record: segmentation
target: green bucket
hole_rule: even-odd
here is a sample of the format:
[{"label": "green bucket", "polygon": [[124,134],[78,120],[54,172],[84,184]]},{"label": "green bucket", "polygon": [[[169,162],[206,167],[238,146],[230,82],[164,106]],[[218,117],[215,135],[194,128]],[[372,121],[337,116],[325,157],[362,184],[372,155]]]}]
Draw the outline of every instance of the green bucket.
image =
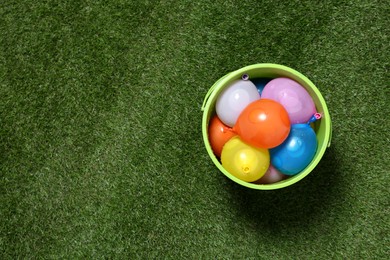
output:
[{"label": "green bucket", "polygon": [[[243,186],[254,189],[263,190],[270,190],[283,188],[292,185],[307,176],[316,166],[320,161],[329,145],[330,147],[332,133],[331,120],[325,100],[315,85],[306,77],[297,71],[285,66],[276,64],[262,63],[264,64],[256,64],[248,66],[232,72],[219,79],[210,89],[206,95],[202,107],[203,114],[202,123],[202,133],[206,149],[210,157],[219,170],[226,176],[233,181]],[[222,165],[213,152],[208,137],[208,128],[210,120],[215,113],[215,106],[217,98],[224,88],[234,81],[241,78],[243,74],[247,74],[250,78],[269,78],[286,77],[294,80],[303,86],[309,93],[313,99],[316,106],[317,111],[322,114],[322,118],[314,123],[314,127],[318,141],[318,147],[315,156],[309,165],[301,172],[289,178],[279,182],[271,184],[256,184],[243,181],[237,178],[224,169]]]}]

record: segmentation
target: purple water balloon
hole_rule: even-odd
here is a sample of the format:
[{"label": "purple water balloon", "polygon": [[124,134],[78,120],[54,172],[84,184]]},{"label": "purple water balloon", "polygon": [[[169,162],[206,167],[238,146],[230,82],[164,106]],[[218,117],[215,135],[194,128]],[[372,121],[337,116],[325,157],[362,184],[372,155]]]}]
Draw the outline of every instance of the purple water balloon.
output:
[{"label": "purple water balloon", "polygon": [[284,106],[288,113],[290,118],[291,124],[307,123],[316,111],[315,105],[313,100],[310,95],[305,88],[298,83],[291,79],[287,78],[277,78],[270,81],[264,88],[262,94],[262,99],[270,99],[278,102]]}]

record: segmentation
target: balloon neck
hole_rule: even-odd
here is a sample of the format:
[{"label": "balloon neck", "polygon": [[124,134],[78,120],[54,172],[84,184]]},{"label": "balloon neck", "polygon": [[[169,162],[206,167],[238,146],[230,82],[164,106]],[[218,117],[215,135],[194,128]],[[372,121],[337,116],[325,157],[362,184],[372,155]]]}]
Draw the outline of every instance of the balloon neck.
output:
[{"label": "balloon neck", "polygon": [[249,75],[247,74],[243,74],[242,76],[242,80],[246,81],[249,80]]},{"label": "balloon neck", "polygon": [[314,122],[322,118],[322,115],[319,113],[315,113],[310,119],[307,123],[309,125]]},{"label": "balloon neck", "polygon": [[237,132],[234,127],[232,128],[228,127],[224,127],[223,132],[224,130],[224,133],[230,132],[236,134],[237,134]]},{"label": "balloon neck", "polygon": [[222,129],[223,133],[227,133],[232,131],[232,129],[228,127],[224,126]]}]

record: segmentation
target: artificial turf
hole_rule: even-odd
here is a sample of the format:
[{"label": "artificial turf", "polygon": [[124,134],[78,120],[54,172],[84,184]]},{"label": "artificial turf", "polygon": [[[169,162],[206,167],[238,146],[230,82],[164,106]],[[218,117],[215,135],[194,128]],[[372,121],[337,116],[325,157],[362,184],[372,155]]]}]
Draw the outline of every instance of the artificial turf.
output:
[{"label": "artificial turf", "polygon": [[[0,239],[1,259],[33,258],[178,258],[351,259],[388,259],[390,251],[389,188],[389,105],[390,101],[389,82],[389,3],[385,1],[361,0],[291,1],[191,1],[187,0],[169,1],[85,1],[3,0],[0,4],[0,196],[1,208]],[[201,132],[201,107],[205,93],[217,79],[229,72],[251,64],[264,62],[283,64],[298,70],[312,80],[327,101],[333,124],[333,143],[315,170],[303,180],[288,188],[272,191],[249,190],[230,181],[213,164],[204,147]]]}]

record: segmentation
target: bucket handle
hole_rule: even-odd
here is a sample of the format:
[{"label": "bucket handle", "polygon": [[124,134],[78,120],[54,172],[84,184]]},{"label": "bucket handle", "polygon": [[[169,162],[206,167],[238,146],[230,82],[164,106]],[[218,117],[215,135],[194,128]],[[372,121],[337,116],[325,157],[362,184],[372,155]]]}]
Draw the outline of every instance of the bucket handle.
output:
[{"label": "bucket handle", "polygon": [[[216,88],[219,82],[220,81],[224,78],[225,78],[229,73],[223,77],[214,84],[208,91],[205,96],[201,109],[201,111],[204,111],[208,100],[210,96]],[[327,147],[329,147],[331,146],[332,136],[332,123],[330,120],[330,134],[328,143]]]},{"label": "bucket handle", "polygon": [[208,91],[206,95],[205,96],[201,109],[201,111],[204,111],[205,109],[206,104],[210,96],[215,89],[217,84],[214,84]]},{"label": "bucket handle", "polygon": [[329,148],[331,146],[332,136],[332,121],[330,121],[330,130],[329,139],[327,147]]}]

